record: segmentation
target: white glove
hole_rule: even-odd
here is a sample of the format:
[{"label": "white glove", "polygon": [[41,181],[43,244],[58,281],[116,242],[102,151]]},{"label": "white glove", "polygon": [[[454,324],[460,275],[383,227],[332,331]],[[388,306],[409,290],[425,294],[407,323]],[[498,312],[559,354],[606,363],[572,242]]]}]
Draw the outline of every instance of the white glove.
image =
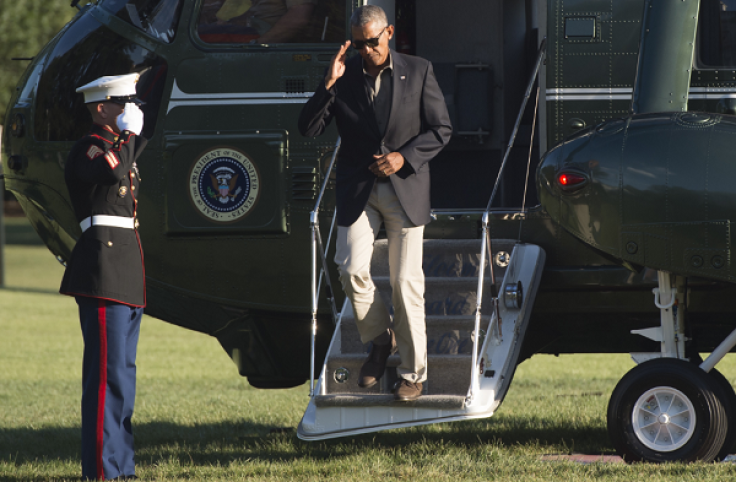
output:
[{"label": "white glove", "polygon": [[117,117],[117,126],[122,131],[126,130],[130,131],[136,135],[140,135],[143,128],[144,118],[143,113],[137,105],[132,103],[125,104],[124,112]]}]

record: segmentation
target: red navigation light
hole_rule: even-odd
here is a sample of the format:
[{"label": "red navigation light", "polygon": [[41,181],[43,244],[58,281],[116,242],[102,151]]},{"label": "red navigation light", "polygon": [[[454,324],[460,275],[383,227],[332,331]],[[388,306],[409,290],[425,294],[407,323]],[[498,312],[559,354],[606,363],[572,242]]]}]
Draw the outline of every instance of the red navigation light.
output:
[{"label": "red navigation light", "polygon": [[587,182],[587,178],[582,174],[575,172],[571,172],[569,171],[558,174],[557,179],[560,186],[563,190],[569,191],[576,190],[583,187]]}]

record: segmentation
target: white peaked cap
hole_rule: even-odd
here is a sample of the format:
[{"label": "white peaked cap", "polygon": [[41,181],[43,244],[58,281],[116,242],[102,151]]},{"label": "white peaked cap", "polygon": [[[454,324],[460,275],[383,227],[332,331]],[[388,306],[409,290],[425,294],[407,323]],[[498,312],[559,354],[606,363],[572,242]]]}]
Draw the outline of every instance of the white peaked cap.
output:
[{"label": "white peaked cap", "polygon": [[141,76],[137,73],[114,76],[104,76],[76,89],[76,93],[84,93],[85,103],[98,102],[103,102],[111,100],[118,101],[126,101],[134,102],[136,95],[136,84]]}]

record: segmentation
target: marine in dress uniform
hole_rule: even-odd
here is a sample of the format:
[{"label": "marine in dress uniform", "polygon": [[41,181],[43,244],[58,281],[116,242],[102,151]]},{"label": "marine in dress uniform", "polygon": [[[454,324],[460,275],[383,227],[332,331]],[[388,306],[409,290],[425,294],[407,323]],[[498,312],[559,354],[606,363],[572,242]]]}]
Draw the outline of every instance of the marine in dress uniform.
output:
[{"label": "marine in dress uniform", "polygon": [[83,232],[72,253],[62,281],[60,293],[76,297],[84,342],[82,412],[82,476],[87,479],[135,478],[133,438],[131,422],[134,407],[136,375],[135,363],[141,318],[145,304],[145,286],[143,252],[137,230],[137,197],[141,183],[136,161],[148,141],[140,135],[143,125],[143,114],[137,106],[135,86],[139,74],[103,77],[77,89],[77,93],[83,93],[94,122],[89,133],[73,146],[65,165],[65,179],[74,211]]}]

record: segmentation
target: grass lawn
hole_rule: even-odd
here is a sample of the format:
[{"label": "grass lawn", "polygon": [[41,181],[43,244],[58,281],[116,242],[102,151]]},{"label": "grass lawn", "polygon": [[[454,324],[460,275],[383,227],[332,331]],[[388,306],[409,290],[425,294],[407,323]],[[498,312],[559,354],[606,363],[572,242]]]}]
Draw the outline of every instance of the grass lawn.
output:
[{"label": "grass lawn", "polygon": [[[506,400],[494,417],[484,420],[426,426],[308,444],[297,439],[294,432],[309,398],[306,386],[288,390],[265,391],[251,388],[238,373],[215,339],[144,316],[138,354],[138,389],[134,421],[138,475],[145,480],[288,480],[323,481],[408,480],[454,481],[469,480],[550,481],[600,480],[605,481],[723,481],[736,479],[736,464],[669,464],[665,465],[553,462],[541,460],[544,454],[613,454],[604,423],[608,398],[619,378],[634,365],[627,355],[536,356],[520,365]],[[64,270],[42,245],[17,244],[10,234],[5,251],[6,286],[0,293],[0,481],[79,479],[81,368],[82,340],[73,299],[56,294]],[[736,372],[736,359],[731,355],[718,367],[733,383]],[[12,221],[21,238],[29,236],[23,221]]]}]

